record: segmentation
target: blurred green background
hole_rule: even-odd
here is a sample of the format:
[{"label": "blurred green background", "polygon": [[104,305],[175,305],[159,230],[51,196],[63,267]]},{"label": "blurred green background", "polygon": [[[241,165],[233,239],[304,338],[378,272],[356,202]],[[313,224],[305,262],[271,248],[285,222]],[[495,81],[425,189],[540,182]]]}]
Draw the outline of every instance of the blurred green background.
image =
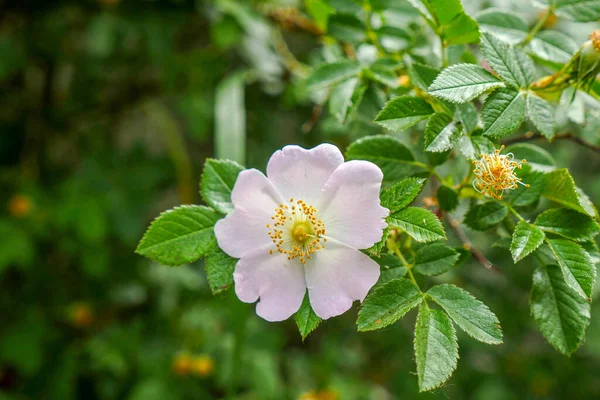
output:
[{"label": "blurred green background", "polygon": [[[503,323],[505,343],[497,347],[481,344],[460,332],[461,362],[449,385],[419,396],[412,347],[414,311],[392,327],[379,332],[358,334],[355,327],[356,309],[326,322],[303,343],[293,320],[271,324],[254,315],[254,306],[239,302],[232,291],[212,297],[201,264],[172,268],[155,265],[133,252],[149,222],[162,211],[181,203],[199,203],[198,184],[205,157],[232,156],[248,166],[263,169],[271,152],[289,143],[312,146],[327,140],[343,148],[355,138],[382,131],[368,120],[356,118],[343,126],[314,102],[316,94],[307,92],[302,82],[304,64],[311,65],[328,43],[310,32],[316,25],[297,29],[297,12],[320,6],[320,1],[82,0],[78,1],[0,0],[0,204],[5,205],[0,212],[0,400],[84,400],[233,399],[301,399],[305,400],[434,398],[447,399],[600,399],[600,311],[595,304],[585,343],[570,359],[561,355],[544,340],[530,316],[528,301],[533,266],[523,263],[513,266],[508,252],[489,246],[497,238],[471,233],[471,237],[502,270],[489,271],[472,261],[435,280],[456,282],[489,305]],[[559,166],[569,167],[576,181],[593,200],[600,199],[600,159],[596,153],[566,141],[544,145],[555,157]],[[516,3],[535,22],[536,11],[523,2],[464,2],[467,12],[495,4],[514,9]],[[245,135],[232,142],[220,134],[231,126],[246,126]],[[598,125],[583,131],[589,141],[598,143]],[[579,44],[590,29],[572,32]],[[402,0],[397,5],[409,15],[416,13]],[[377,109],[377,100],[364,101],[362,107]]]}]

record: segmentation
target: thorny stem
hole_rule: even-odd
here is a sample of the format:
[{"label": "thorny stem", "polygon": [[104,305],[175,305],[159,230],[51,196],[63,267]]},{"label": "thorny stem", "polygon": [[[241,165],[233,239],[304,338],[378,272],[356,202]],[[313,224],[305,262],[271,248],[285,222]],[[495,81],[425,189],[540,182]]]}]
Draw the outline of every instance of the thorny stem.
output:
[{"label": "thorny stem", "polygon": [[525,39],[520,45],[523,47],[527,45],[534,38],[537,33],[544,25],[553,13],[553,9],[551,6],[545,13],[543,17],[539,19],[535,26],[534,26]]},{"label": "thorny stem", "polygon": [[[579,145],[587,148],[593,151],[600,153],[600,146],[592,144],[576,136],[570,132],[558,134],[553,137],[551,141],[558,140],[568,140],[573,142]],[[544,139],[545,137],[539,133],[528,132],[524,135],[509,139],[503,141],[503,144],[508,145],[515,143],[522,142],[531,141],[539,139]]]}]

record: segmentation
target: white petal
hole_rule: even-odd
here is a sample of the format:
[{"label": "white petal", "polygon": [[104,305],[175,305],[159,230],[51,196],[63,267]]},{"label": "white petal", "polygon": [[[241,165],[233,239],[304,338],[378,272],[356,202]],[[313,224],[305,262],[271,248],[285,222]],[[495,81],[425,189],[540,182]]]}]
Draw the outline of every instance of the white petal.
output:
[{"label": "white petal", "polygon": [[322,144],[312,149],[307,150],[295,145],[287,146],[273,154],[267,165],[267,175],[285,199],[293,198],[301,199],[312,206],[318,198],[323,186],[336,168],[344,162],[343,156],[336,146],[329,144]]},{"label": "white petal", "polygon": [[287,260],[287,256],[277,253],[270,255],[266,249],[255,251],[253,255],[239,259],[234,272],[235,290],[238,297],[241,301],[251,303],[260,298],[256,311],[258,315],[268,321],[280,321],[285,320],[295,313],[300,307],[306,292],[304,269],[301,263],[297,260]]},{"label": "white petal", "polygon": [[231,197],[234,205],[234,211],[216,223],[215,228],[215,234],[219,247],[226,253],[232,257],[239,258],[252,251],[272,244],[266,225],[272,222],[271,218],[282,199],[270,181],[259,171],[255,169],[241,171],[234,186]]},{"label": "white petal", "polygon": [[359,249],[369,248],[374,244],[381,240],[383,230],[387,225],[384,219],[390,211],[380,205],[380,192],[383,175],[380,169],[375,164],[365,161],[351,161],[343,164],[335,170],[325,185],[323,192],[316,205],[320,218],[324,223],[327,237],[332,237],[352,247]]},{"label": "white petal", "polygon": [[354,300],[363,301],[371,287],[377,282],[380,274],[380,268],[377,263],[359,251],[334,240],[329,240],[325,245],[324,249],[315,252],[305,267],[306,280],[311,306],[318,316],[325,319],[342,314],[350,308]]}]

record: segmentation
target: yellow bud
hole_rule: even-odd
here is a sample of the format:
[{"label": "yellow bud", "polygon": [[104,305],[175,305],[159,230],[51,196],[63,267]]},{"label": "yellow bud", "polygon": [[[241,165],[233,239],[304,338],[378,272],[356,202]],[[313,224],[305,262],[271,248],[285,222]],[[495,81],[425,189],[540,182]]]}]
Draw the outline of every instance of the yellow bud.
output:
[{"label": "yellow bud", "polygon": [[18,217],[22,217],[27,215],[31,210],[32,206],[31,201],[28,196],[20,195],[14,195],[10,200],[8,204],[8,208],[9,212],[12,216]]},{"label": "yellow bud", "polygon": [[213,359],[207,355],[200,355],[202,356],[195,357],[192,361],[191,369],[194,374],[198,376],[203,377],[208,376],[213,371],[214,367]]},{"label": "yellow bud", "polygon": [[172,368],[173,372],[178,375],[184,376],[190,373],[192,369],[192,365],[193,359],[189,355],[185,354],[180,354],[175,357],[173,361]]}]

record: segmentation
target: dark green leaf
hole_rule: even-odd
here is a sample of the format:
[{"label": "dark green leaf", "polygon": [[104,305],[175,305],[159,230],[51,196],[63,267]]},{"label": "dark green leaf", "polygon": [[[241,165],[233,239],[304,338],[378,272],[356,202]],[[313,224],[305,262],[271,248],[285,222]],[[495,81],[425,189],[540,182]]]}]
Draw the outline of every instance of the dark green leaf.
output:
[{"label": "dark green leaf", "polygon": [[512,241],[510,247],[511,254],[515,263],[526,257],[538,248],[543,243],[545,236],[543,231],[534,225],[529,224],[525,221],[520,221],[515,228],[512,237]]},{"label": "dark green leaf", "polygon": [[450,187],[442,184],[438,189],[437,194],[438,203],[441,210],[447,211],[451,211],[455,209],[458,205],[459,200],[456,191]]},{"label": "dark green leaf", "polygon": [[472,229],[482,231],[489,229],[498,224],[507,216],[508,210],[504,204],[496,201],[489,201],[482,204],[472,204],[465,216],[464,223]]},{"label": "dark green leaf", "polygon": [[564,206],[589,215],[595,218],[597,214],[595,207],[585,198],[575,185],[574,181],[567,169],[560,169],[551,172],[545,175],[545,183],[542,192],[542,196],[551,200]]},{"label": "dark green leaf", "polygon": [[431,152],[443,152],[451,149],[461,133],[461,126],[453,122],[453,118],[444,113],[435,113],[428,121],[425,131],[425,150]]},{"label": "dark green leaf", "polygon": [[207,275],[207,279],[213,295],[220,293],[228,289],[234,285],[233,273],[238,260],[227,255],[214,243],[212,247],[207,254],[205,264],[205,270]]},{"label": "dark green leaf", "polygon": [[562,271],[566,283],[580,295],[590,302],[596,277],[596,269],[588,253],[578,244],[568,240],[562,239],[546,239],[547,242]]},{"label": "dark green leaf", "polygon": [[579,242],[591,240],[600,232],[600,225],[586,214],[583,214],[567,208],[557,208],[548,210],[538,216],[535,222],[536,225],[544,231],[554,233]]},{"label": "dark green leaf", "polygon": [[398,212],[391,214],[387,219],[389,225],[399,228],[403,230],[414,239],[419,242],[430,242],[442,239],[447,239],[441,221],[431,211],[418,207],[408,207]]},{"label": "dark green leaf", "polygon": [[482,112],[482,120],[485,135],[497,138],[501,138],[509,135],[518,129],[524,121],[526,102],[522,93],[511,88],[504,88],[496,91],[487,97],[484,104]]},{"label": "dark green leaf", "polygon": [[301,305],[300,309],[296,312],[294,317],[298,328],[303,340],[304,341],[308,335],[318,327],[322,321],[322,319],[316,315],[310,304],[309,298],[308,294],[306,294]]},{"label": "dark green leaf", "polygon": [[231,193],[238,175],[244,168],[244,167],[233,161],[227,160],[223,160],[207,159],[205,163],[201,180],[200,191],[203,200],[211,207],[225,214],[233,211],[233,205],[231,202]]},{"label": "dark green leaf", "polygon": [[440,244],[432,244],[421,248],[416,252],[415,263],[413,267],[414,271],[422,275],[433,276],[439,275],[448,271],[452,268],[459,258],[459,254],[451,247]]},{"label": "dark green leaf", "polygon": [[378,256],[370,257],[380,265],[380,277],[375,287],[378,287],[394,279],[401,278],[405,276],[407,272],[407,268],[401,264],[399,258],[393,255],[389,254],[382,254]]},{"label": "dark green leaf", "polygon": [[411,127],[422,120],[434,113],[433,108],[423,99],[418,97],[402,96],[393,99],[386,103],[384,107],[375,119],[375,122],[392,131],[401,131]]},{"label": "dark green leaf", "polygon": [[411,178],[406,178],[398,182],[391,187],[385,190],[381,195],[381,202],[382,206],[388,208],[392,212],[402,209],[409,205],[419,194],[425,182],[426,179],[410,177]]},{"label": "dark green leaf", "polygon": [[328,31],[329,35],[340,41],[345,42],[359,43],[366,40],[366,28],[362,21],[355,16],[350,14],[345,14],[337,13],[330,15],[328,22]]}]

